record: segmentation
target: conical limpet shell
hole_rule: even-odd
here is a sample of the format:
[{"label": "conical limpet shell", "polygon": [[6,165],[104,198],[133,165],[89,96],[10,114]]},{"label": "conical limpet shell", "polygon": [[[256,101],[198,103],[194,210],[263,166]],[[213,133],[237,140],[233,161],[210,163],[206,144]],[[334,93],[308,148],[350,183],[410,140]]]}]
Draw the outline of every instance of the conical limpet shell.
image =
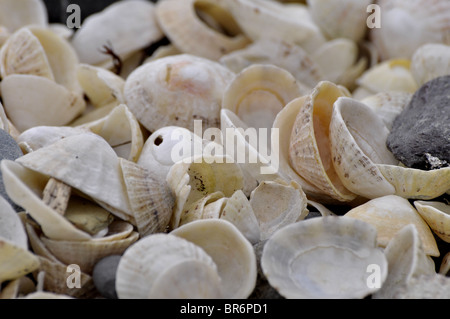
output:
[{"label": "conical limpet shell", "polygon": [[213,60],[217,60],[223,55],[246,46],[250,41],[240,30],[233,17],[228,11],[224,2],[215,0],[172,0],[159,2],[156,9],[156,16],[160,26],[164,32],[177,49],[184,53],[192,54]]},{"label": "conical limpet shell", "polygon": [[142,125],[151,132],[166,126],[177,126],[184,127],[194,132],[194,120],[201,120],[204,130],[210,127],[218,127],[220,123],[220,112],[223,94],[226,87],[234,77],[234,73],[218,63],[192,55],[184,54],[162,58],[145,64],[139,67],[127,78],[124,90],[125,99],[127,105]]},{"label": "conical limpet shell", "polygon": [[380,299],[387,299],[392,298],[403,285],[408,283],[413,278],[422,275],[430,275],[435,274],[435,266],[433,261],[423,250],[421,241],[417,230],[413,223],[405,226],[392,238],[384,251],[388,262],[389,271],[387,277],[380,290],[374,293],[373,298]]},{"label": "conical limpet shell", "polygon": [[450,242],[450,206],[442,202],[424,201],[414,201],[414,205],[419,213],[422,217],[436,234],[439,237],[446,242]]},{"label": "conical limpet shell", "polygon": [[[169,234],[154,234],[141,239],[126,250],[119,263],[116,278],[116,289],[119,299],[128,299],[162,298],[169,296],[180,298],[217,298],[221,297],[219,289],[220,281],[216,265],[210,256],[198,246],[182,238]],[[168,281],[174,284],[159,291],[153,287],[162,287],[161,279]],[[178,283],[187,279],[192,285]]]},{"label": "conical limpet shell", "polygon": [[343,202],[350,201],[356,198],[356,195],[345,188],[335,171],[330,150],[330,133],[329,129],[334,102],[340,97],[345,97],[346,93],[333,83],[326,81],[322,81],[316,87],[311,94],[304,99],[297,99],[291,102],[300,104],[298,113],[292,130],[292,134],[290,138],[289,156],[290,162],[297,173],[328,195],[335,199]]},{"label": "conical limpet shell", "polygon": [[389,195],[370,200],[364,204],[354,208],[347,212],[344,217],[358,219],[366,222],[376,227],[378,235],[377,234],[378,245],[381,247],[386,247],[394,236],[406,225],[412,224],[416,227],[426,255],[435,256],[439,256],[440,254],[433,234],[429,227],[414,207],[404,198],[394,195]]},{"label": "conical limpet shell", "polygon": [[261,261],[262,269],[270,284],[282,295],[287,298],[363,298],[378,290],[377,286],[371,287],[367,284],[371,273],[367,271],[369,266],[374,264],[379,266],[380,283],[383,283],[387,276],[387,261],[382,251],[376,247],[376,229],[370,225],[361,221],[346,219],[342,217],[319,217],[295,223],[280,229],[272,235],[265,244]]},{"label": "conical limpet shell", "polygon": [[252,245],[234,225],[227,221],[220,219],[205,219],[192,222],[182,226],[172,231],[171,234],[185,239],[199,246],[210,255],[216,264],[221,281],[220,289],[223,298],[239,299],[248,297],[255,288],[256,280],[256,257]]}]

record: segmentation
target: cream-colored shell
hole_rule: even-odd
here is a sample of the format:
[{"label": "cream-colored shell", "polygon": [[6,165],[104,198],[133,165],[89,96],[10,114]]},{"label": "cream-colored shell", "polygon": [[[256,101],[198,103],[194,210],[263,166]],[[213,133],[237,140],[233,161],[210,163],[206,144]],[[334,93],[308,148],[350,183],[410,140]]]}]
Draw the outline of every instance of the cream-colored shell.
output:
[{"label": "cream-colored shell", "polygon": [[195,55],[213,60],[218,60],[223,55],[246,46],[250,41],[240,30],[226,6],[226,1],[216,0],[168,0],[159,2],[156,8],[156,16],[160,26],[173,45],[182,52]]},{"label": "cream-colored shell", "polygon": [[450,44],[428,43],[418,48],[412,57],[411,62],[411,71],[417,84],[420,86],[431,80],[440,76],[450,75]]},{"label": "cream-colored shell", "polygon": [[285,298],[317,298],[321,299],[336,298],[363,298],[380,289],[368,286],[368,266],[374,264],[379,266],[381,284],[386,280],[388,267],[386,259],[382,251],[376,247],[376,239],[377,233],[375,228],[364,222],[337,217],[318,217],[289,225],[275,232],[265,245],[261,261],[262,269],[270,284]]},{"label": "cream-colored shell", "polygon": [[330,133],[329,129],[334,102],[340,97],[345,97],[347,93],[331,82],[325,81],[321,81],[305,99],[297,99],[292,102],[300,104],[299,109],[292,131],[289,144],[289,159],[292,166],[298,174],[321,190],[324,193],[335,199],[343,202],[350,201],[356,198],[356,195],[348,190],[342,183],[335,171],[330,150]]},{"label": "cream-colored shell", "polygon": [[39,267],[39,260],[32,252],[25,248],[25,249],[6,239],[0,237],[0,284],[8,280],[13,280],[21,277],[33,271]]},{"label": "cream-colored shell", "polygon": [[248,298],[255,287],[257,274],[256,259],[255,253],[251,244],[233,224],[223,219],[205,219],[192,222],[182,226],[172,231],[171,234],[185,239],[201,247],[215,262],[221,281],[220,290],[223,298],[234,299],[243,299]]},{"label": "cream-colored shell", "polygon": [[218,63],[192,55],[183,54],[162,58],[145,64],[136,69],[127,79],[124,90],[125,98],[127,105],[143,126],[151,132],[166,126],[179,126],[194,131],[194,120],[201,120],[204,130],[210,127],[218,127],[220,123],[220,112],[223,94],[226,87],[234,77],[234,73]]},{"label": "cream-colored shell", "polygon": [[[141,239],[125,251],[119,263],[116,276],[116,289],[119,299],[132,299],[163,298],[167,296],[176,296],[176,298],[220,298],[220,279],[217,273],[217,266],[209,255],[200,247],[182,238],[169,234],[154,234]],[[163,288],[162,283],[157,281],[161,279],[168,280],[172,285]],[[160,292],[154,286],[162,288]],[[185,281],[192,284],[186,286]]]},{"label": "cream-colored shell", "polygon": [[37,25],[45,28],[48,24],[48,16],[45,3],[41,0],[23,0],[19,1],[13,0],[0,0],[0,24],[7,28],[12,32],[13,32],[26,25]]},{"label": "cream-colored shell", "polygon": [[402,288],[397,293],[394,297],[396,299],[412,299],[416,300],[423,299],[432,299],[436,300],[439,299],[446,300],[450,299],[450,278],[439,274],[435,274],[433,275],[423,275],[416,278],[412,278],[409,283]]},{"label": "cream-colored shell", "polygon": [[28,249],[28,239],[23,225],[21,220],[15,211],[9,203],[0,195],[0,238],[8,241],[24,249]]},{"label": "cream-colored shell", "polygon": [[430,257],[425,254],[417,229],[412,223],[405,226],[392,238],[384,251],[388,262],[388,266],[389,270],[388,275],[380,290],[374,293],[372,297],[376,299],[390,299],[394,297],[398,290],[402,288],[402,285],[406,284],[413,278],[422,275],[431,275],[435,274],[435,267],[434,262]]},{"label": "cream-colored shell", "polygon": [[394,195],[389,195],[370,200],[364,204],[352,209],[345,214],[345,218],[352,218],[364,221],[374,226],[377,230],[377,239],[379,247],[386,247],[394,236],[405,226],[412,224],[416,227],[426,255],[435,256],[439,256],[440,254],[432,232],[429,227],[414,207],[404,198]]},{"label": "cream-colored shell", "polygon": [[443,275],[444,276],[448,275],[450,271],[450,252],[449,252],[442,258],[442,262],[439,268],[439,274]]},{"label": "cream-colored shell", "polygon": [[147,1],[120,1],[107,7],[102,11],[92,15],[85,19],[81,27],[74,35],[71,42],[77,53],[82,63],[96,65],[111,61],[111,57],[103,53],[104,46],[110,46],[113,51],[123,59],[127,57],[137,50],[142,49],[162,38],[163,34],[156,21],[154,10],[154,4]]},{"label": "cream-colored shell", "polygon": [[419,213],[438,237],[439,237],[446,242],[450,242],[450,206],[442,202],[424,201],[414,201],[414,205]]}]

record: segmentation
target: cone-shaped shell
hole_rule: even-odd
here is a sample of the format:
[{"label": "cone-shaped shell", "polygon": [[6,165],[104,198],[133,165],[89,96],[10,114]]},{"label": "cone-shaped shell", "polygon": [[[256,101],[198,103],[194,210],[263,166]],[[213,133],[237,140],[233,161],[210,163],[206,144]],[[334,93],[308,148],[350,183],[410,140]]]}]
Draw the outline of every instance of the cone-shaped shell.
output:
[{"label": "cone-shaped shell", "polygon": [[330,133],[329,129],[334,103],[339,97],[345,97],[347,93],[333,83],[326,81],[322,81],[315,88],[311,94],[307,96],[305,100],[297,99],[292,102],[301,104],[292,130],[292,134],[290,138],[289,156],[290,162],[297,173],[328,195],[342,202],[350,201],[356,198],[356,195],[345,188],[335,171],[330,150]]},{"label": "cone-shaped shell", "polygon": [[[171,0],[169,1],[161,1],[156,8],[156,16],[160,26],[164,32],[174,45],[182,52],[199,56],[213,60],[217,60],[223,55],[246,46],[250,41],[240,30],[233,18],[226,8],[224,1],[212,0],[201,1],[195,0]],[[205,17],[204,21],[200,18]]]},{"label": "cone-shaped shell", "polygon": [[381,284],[387,277],[387,261],[382,251],[376,247],[376,229],[368,224],[360,221],[347,219],[340,217],[320,217],[291,224],[275,232],[265,245],[261,261],[262,269],[270,284],[282,295],[287,298],[363,298],[379,289],[368,285],[368,278],[370,274],[367,270],[370,265],[374,264],[379,266]]},{"label": "cone-shaped shell", "polygon": [[220,219],[196,220],[195,221],[182,226],[171,232],[171,234],[181,237],[195,244],[204,249],[212,258],[216,264],[221,280],[221,286],[220,288],[223,298],[236,299],[243,299],[247,298],[255,288],[257,271],[255,254],[251,244],[234,225],[227,221]]},{"label": "cone-shaped shell", "polygon": [[234,73],[218,63],[192,55],[183,54],[162,58],[145,64],[137,68],[127,79],[124,90],[125,99],[128,107],[147,130],[153,132],[165,126],[179,126],[194,131],[194,120],[202,120],[203,128],[218,127],[220,123],[220,111],[224,90],[234,77]]},{"label": "cone-shaped shell", "polygon": [[450,205],[441,202],[423,201],[414,201],[414,205],[419,213],[422,217],[436,234],[438,236],[443,240],[450,243]]},{"label": "cone-shaped shell", "polygon": [[[120,299],[136,298],[140,299],[153,298],[163,298],[167,296],[174,296],[181,298],[192,293],[189,298],[220,298],[219,286],[220,282],[215,263],[207,253],[198,246],[182,238],[168,234],[154,234],[143,238],[126,250],[119,263],[116,276],[116,288],[117,294]],[[174,284],[159,291],[153,288],[162,286],[159,278],[163,278]],[[187,280],[193,285],[191,286],[177,282]]]},{"label": "cone-shaped shell", "polygon": [[405,226],[412,224],[416,227],[426,255],[435,256],[439,256],[440,254],[432,232],[429,227],[414,207],[404,198],[394,195],[389,195],[370,200],[364,204],[354,208],[344,215],[347,218],[352,218],[364,221],[374,226],[377,230],[377,238],[379,246],[386,247],[394,236]]}]

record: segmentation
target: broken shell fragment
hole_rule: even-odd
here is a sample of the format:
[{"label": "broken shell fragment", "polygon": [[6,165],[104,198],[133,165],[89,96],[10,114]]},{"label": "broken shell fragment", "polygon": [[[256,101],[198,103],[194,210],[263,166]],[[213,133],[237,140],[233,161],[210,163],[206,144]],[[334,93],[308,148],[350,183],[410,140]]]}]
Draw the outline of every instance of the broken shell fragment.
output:
[{"label": "broken shell fragment", "polygon": [[370,200],[364,204],[354,208],[347,212],[343,217],[358,219],[373,225],[377,230],[377,239],[379,247],[386,247],[394,236],[406,225],[413,224],[416,228],[426,254],[435,257],[440,255],[436,242],[432,232],[429,227],[414,207],[404,198],[394,195],[389,195]]},{"label": "broken shell fragment", "polygon": [[384,282],[387,276],[387,261],[382,251],[376,247],[376,241],[377,233],[375,228],[364,222],[337,217],[319,217],[295,223],[282,228],[275,232],[265,245],[261,261],[262,269],[270,284],[282,295],[287,298],[363,298],[380,289],[367,285],[369,265],[375,264],[380,267],[380,283]]},{"label": "broken shell fragment", "polygon": [[428,201],[414,201],[414,205],[419,213],[438,237],[439,237],[446,242],[450,242],[450,206],[442,202]]}]

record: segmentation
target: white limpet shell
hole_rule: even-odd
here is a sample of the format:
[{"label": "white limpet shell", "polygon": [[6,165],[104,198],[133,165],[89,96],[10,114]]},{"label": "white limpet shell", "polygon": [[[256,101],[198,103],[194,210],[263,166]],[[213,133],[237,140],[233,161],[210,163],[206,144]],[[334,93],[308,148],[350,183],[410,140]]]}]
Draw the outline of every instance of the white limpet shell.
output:
[{"label": "white limpet shell", "polygon": [[381,92],[374,95],[367,96],[360,101],[372,109],[383,121],[386,127],[391,130],[393,123],[395,119],[406,107],[409,103],[412,97],[413,93],[401,92]]},{"label": "white limpet shell", "polygon": [[342,1],[324,0],[308,0],[307,2],[309,10],[314,21],[319,27],[326,37],[330,39],[341,38],[347,38],[357,42],[363,39],[366,32],[366,16],[367,7],[374,1],[370,0],[346,0]]},{"label": "white limpet shell", "polygon": [[259,224],[261,231],[261,240],[268,239],[274,232],[283,227],[305,218],[307,214],[307,200],[305,195],[301,189],[293,182],[284,184],[280,182],[268,181],[264,181],[251,193],[250,202]]},{"label": "white limpet shell", "polygon": [[223,298],[234,299],[243,299],[248,298],[254,289],[256,284],[257,270],[256,258],[255,253],[251,244],[237,228],[231,223],[222,219],[205,219],[192,222],[182,226],[172,231],[171,234],[185,239],[201,247],[206,253],[210,255],[217,266],[218,273],[221,279],[221,284],[220,288]]},{"label": "white limpet shell", "polygon": [[13,32],[26,25],[37,25],[43,27],[47,27],[48,23],[48,16],[45,3],[41,0],[23,0],[19,1],[13,0],[0,0],[0,24]]},{"label": "white limpet shell", "polygon": [[217,60],[225,54],[244,47],[251,42],[240,30],[226,6],[226,1],[218,0],[166,0],[158,3],[156,7],[156,16],[161,28],[174,46],[182,52],[195,55],[213,60]]},{"label": "white limpet shell", "polygon": [[306,94],[308,90],[302,88],[293,75],[287,71],[274,65],[270,65],[254,64],[241,71],[231,82],[227,87],[224,93],[221,107],[232,111],[249,127],[258,129],[263,128],[270,129],[276,116],[286,104],[296,98]]},{"label": "white limpet shell", "polygon": [[[217,266],[209,255],[200,247],[182,238],[169,234],[154,234],[141,239],[126,250],[119,262],[116,277],[116,289],[119,299],[131,299],[162,298],[169,296],[176,298],[221,298],[220,287],[221,281],[217,271]],[[172,284],[167,287],[164,283],[170,282]],[[153,289],[156,287],[161,289]]]},{"label": "white limpet shell", "polygon": [[446,43],[450,30],[450,3],[446,0],[416,0],[412,1],[404,0],[380,0],[378,4],[382,13],[382,27],[371,29],[371,39],[379,52],[382,60],[397,58],[411,58],[415,51],[424,44],[429,43]]},{"label": "white limpet shell", "polygon": [[387,276],[387,262],[382,250],[376,247],[377,232],[375,228],[364,222],[337,217],[320,217],[294,223],[278,230],[268,240],[264,247],[261,262],[262,269],[270,284],[285,298],[318,298],[322,299],[341,298],[363,298],[380,289],[367,285],[369,273],[367,271],[369,265],[375,264],[379,266],[380,283],[384,282]]},{"label": "white limpet shell", "polygon": [[414,205],[419,213],[438,237],[439,237],[446,242],[450,243],[450,206],[442,202],[430,201],[414,201]]},{"label": "white limpet shell", "polygon": [[78,229],[64,217],[43,202],[41,195],[48,180],[48,176],[42,175],[24,167],[16,162],[5,160],[1,162],[1,168],[7,194],[13,201],[25,209],[39,224],[47,237],[59,240],[64,240],[81,241],[90,239],[92,237],[87,233]]},{"label": "white limpet shell", "polygon": [[445,193],[450,187],[450,168],[446,167],[436,170],[428,171],[398,166],[398,162],[387,148],[385,144],[389,131],[381,119],[367,106],[353,99],[347,98],[341,98],[335,103],[330,128],[331,151],[335,170],[344,185],[353,192],[367,198],[373,198],[393,194],[407,198],[427,200],[437,197]]},{"label": "white limpet shell", "polygon": [[223,56],[219,61],[233,71],[239,73],[253,64],[271,64],[286,70],[290,73],[304,86],[310,88],[314,87],[322,78],[318,65],[314,61],[312,56],[310,57],[308,53],[298,45],[278,39],[262,38],[242,49],[233,52]]},{"label": "white limpet shell", "polygon": [[176,163],[172,166],[167,176],[167,181],[170,188],[176,196],[176,201],[171,220],[170,226],[173,230],[179,226],[180,219],[184,211],[188,211],[195,202],[209,194],[217,192],[222,192],[225,197],[230,197],[238,190],[243,188],[243,176],[240,167],[228,156],[208,156],[198,155],[183,160]]},{"label": "white limpet shell", "polygon": [[[306,5],[292,4],[288,5],[275,2],[276,1],[254,0],[233,0],[228,2],[227,6],[235,19],[245,34],[254,41],[264,38],[270,38],[279,39],[299,45],[309,53],[312,53],[327,40],[313,21]],[[296,29],[296,33],[291,31]]]},{"label": "white limpet shell", "polygon": [[187,54],[182,54],[158,59],[140,66],[127,78],[124,90],[126,103],[135,116],[146,129],[152,132],[166,126],[179,126],[194,131],[194,120],[202,120],[203,130],[212,127],[218,127],[220,123],[220,112],[224,90],[234,77],[234,73],[217,62]]},{"label": "white limpet shell", "polygon": [[[70,91],[63,86],[43,77],[31,75],[12,74],[3,79],[0,85],[5,110],[9,118],[16,128],[21,132],[35,126],[45,125],[54,126],[66,125],[84,111],[86,104],[82,96],[77,93]],[[22,93],[27,91],[27,94]]]},{"label": "white limpet shell", "polygon": [[74,35],[71,42],[77,53],[81,62],[93,65],[97,65],[111,61],[110,57],[102,52],[102,47],[110,45],[112,50],[123,59],[130,55],[137,50],[142,49],[162,38],[163,34],[160,29],[156,21],[153,3],[146,1],[120,1],[109,6],[102,11],[88,17],[83,23],[81,27]]},{"label": "white limpet shell", "polygon": [[366,89],[373,94],[392,91],[399,92],[414,93],[419,87],[415,80],[411,71],[411,61],[407,59],[394,59],[381,62],[363,73],[356,81],[360,88]]},{"label": "white limpet shell", "polygon": [[354,208],[347,212],[343,217],[358,219],[366,222],[374,226],[377,230],[377,238],[379,247],[386,247],[394,236],[406,225],[412,224],[416,227],[425,252],[428,255],[436,257],[440,255],[435,239],[431,230],[414,207],[404,198],[394,195],[389,195],[373,199],[364,204]]},{"label": "white limpet shell", "polygon": [[379,290],[371,296],[376,299],[390,299],[394,297],[399,288],[408,283],[413,277],[417,277],[421,275],[432,275],[436,273],[434,262],[423,250],[421,241],[417,229],[412,223],[403,227],[391,240],[384,251],[388,262],[388,266],[389,270],[388,275],[380,290]]},{"label": "white limpet shell", "polygon": [[356,198],[356,195],[347,189],[339,178],[334,168],[330,148],[330,132],[329,128],[333,110],[333,105],[338,98],[347,96],[347,92],[343,90],[338,86],[331,82],[327,81],[321,81],[305,99],[299,98],[290,103],[300,104],[299,108],[289,141],[289,159],[293,169],[306,180],[313,184],[324,193],[338,201],[347,202],[351,201]]},{"label": "white limpet shell", "polygon": [[417,49],[411,59],[411,71],[418,85],[420,86],[433,79],[441,76],[450,75],[450,44],[428,43]]},{"label": "white limpet shell", "polygon": [[83,90],[94,107],[101,107],[111,103],[116,103],[118,104],[126,102],[123,93],[125,83],[124,79],[110,71],[102,68],[87,64],[79,64],[77,70],[77,78]]}]

